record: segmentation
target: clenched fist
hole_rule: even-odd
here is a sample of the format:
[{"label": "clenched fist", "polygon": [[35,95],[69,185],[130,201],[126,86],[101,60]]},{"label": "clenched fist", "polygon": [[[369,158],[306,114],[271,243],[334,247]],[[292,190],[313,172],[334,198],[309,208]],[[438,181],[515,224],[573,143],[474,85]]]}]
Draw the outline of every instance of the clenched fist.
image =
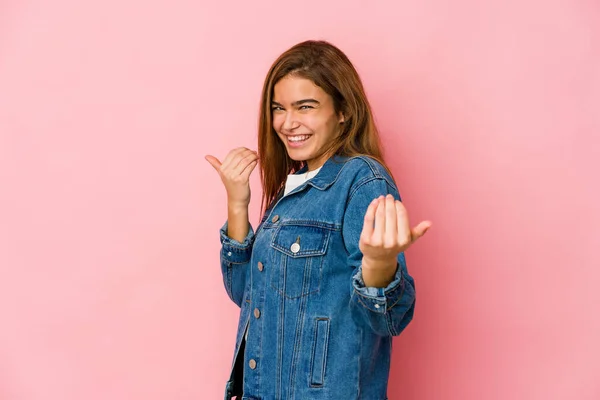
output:
[{"label": "clenched fist", "polygon": [[250,202],[250,192],[249,177],[256,166],[258,162],[258,156],[256,152],[245,147],[241,147],[230,151],[222,163],[215,157],[209,154],[205,158],[219,174],[227,192],[228,202],[230,206],[234,206],[247,207]]}]

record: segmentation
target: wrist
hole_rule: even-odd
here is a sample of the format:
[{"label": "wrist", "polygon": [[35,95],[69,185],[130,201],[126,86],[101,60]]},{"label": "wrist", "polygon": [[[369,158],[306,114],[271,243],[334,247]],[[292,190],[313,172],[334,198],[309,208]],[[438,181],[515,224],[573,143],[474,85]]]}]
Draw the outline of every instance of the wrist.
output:
[{"label": "wrist", "polygon": [[383,271],[391,269],[395,269],[397,265],[397,258],[390,258],[374,259],[367,257],[362,257],[362,263],[363,269],[367,269],[375,271],[383,270]]},{"label": "wrist", "polygon": [[238,202],[228,201],[228,210],[230,213],[239,214],[248,213],[248,204],[243,202]]},{"label": "wrist", "polygon": [[363,257],[362,264],[362,275],[365,286],[372,287],[385,288],[392,282],[397,271],[398,264],[396,259],[390,260],[370,260]]}]

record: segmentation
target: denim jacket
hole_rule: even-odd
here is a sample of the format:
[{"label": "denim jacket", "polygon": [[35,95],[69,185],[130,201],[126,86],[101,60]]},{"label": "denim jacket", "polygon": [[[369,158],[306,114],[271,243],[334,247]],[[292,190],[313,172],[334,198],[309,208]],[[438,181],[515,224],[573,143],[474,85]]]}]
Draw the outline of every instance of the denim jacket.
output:
[{"label": "denim jacket", "polygon": [[367,156],[348,158],[334,156],[327,161],[316,176],[284,196],[280,196],[266,211],[255,233],[252,227],[242,243],[227,237],[227,222],[220,230],[222,247],[220,257],[224,284],[228,295],[241,308],[231,377],[226,386],[225,399],[237,394],[245,400],[314,400],[345,399],[386,400],[393,337],[400,334],[413,317],[415,298],[414,280],[407,272],[404,254],[400,252],[394,280],[385,288],[366,287],[362,278],[359,240],[366,210],[373,199],[389,193],[400,200],[396,184],[382,165]]}]

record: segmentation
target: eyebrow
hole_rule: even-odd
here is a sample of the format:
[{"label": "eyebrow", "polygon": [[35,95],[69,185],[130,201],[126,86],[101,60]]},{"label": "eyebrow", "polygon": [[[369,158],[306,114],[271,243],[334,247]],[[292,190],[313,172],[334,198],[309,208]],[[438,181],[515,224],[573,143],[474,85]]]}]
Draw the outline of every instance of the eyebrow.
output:
[{"label": "eyebrow", "polygon": [[[297,106],[309,103],[313,103],[318,105],[321,103],[315,99],[310,98],[308,99],[303,99],[292,103],[292,106]],[[282,106],[281,104],[275,101],[272,101],[271,104],[274,105],[278,106]]]}]

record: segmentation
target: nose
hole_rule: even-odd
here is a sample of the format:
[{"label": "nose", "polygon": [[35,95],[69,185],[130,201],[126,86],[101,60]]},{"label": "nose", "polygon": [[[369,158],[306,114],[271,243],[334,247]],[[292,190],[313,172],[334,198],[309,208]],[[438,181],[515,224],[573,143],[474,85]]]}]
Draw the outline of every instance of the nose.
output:
[{"label": "nose", "polygon": [[295,114],[293,111],[289,111],[285,113],[285,118],[283,122],[282,129],[285,131],[291,131],[295,129],[300,125],[295,116]]}]

